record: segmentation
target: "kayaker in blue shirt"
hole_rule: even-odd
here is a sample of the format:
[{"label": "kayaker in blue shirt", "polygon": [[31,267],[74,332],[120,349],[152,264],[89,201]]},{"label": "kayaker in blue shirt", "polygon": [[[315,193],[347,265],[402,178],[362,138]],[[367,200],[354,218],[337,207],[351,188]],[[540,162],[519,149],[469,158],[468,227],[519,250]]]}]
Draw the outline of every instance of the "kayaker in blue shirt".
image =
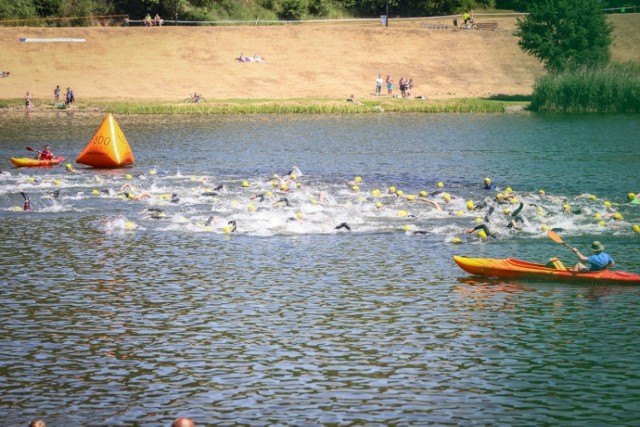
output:
[{"label": "kayaker in blue shirt", "polygon": [[[581,262],[577,263],[574,268],[574,271],[580,272],[597,271],[603,270],[615,264],[611,256],[604,251],[604,245],[598,241],[594,241],[591,246],[594,255],[587,257],[580,253],[577,248],[572,248],[572,250],[577,256]],[[587,265],[584,264],[586,261]]]}]

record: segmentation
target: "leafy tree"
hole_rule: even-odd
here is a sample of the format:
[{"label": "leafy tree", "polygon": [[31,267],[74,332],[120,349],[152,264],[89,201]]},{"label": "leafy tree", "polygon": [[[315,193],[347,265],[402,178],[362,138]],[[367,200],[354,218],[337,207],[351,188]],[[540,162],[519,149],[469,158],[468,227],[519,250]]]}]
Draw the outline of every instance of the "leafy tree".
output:
[{"label": "leafy tree", "polygon": [[32,0],[0,0],[0,19],[22,19],[36,17],[37,13]]},{"label": "leafy tree", "polygon": [[278,13],[278,17],[283,20],[299,20],[303,18],[306,13],[308,9],[308,4],[307,0],[283,0],[281,4],[281,8]]},{"label": "leafy tree", "polygon": [[610,56],[609,47],[611,43],[612,26],[607,21],[602,11],[598,0],[537,0],[529,6],[530,13],[527,17],[518,19],[516,35],[520,37],[519,44],[523,51],[536,57],[543,62],[549,71],[560,71],[581,66],[590,66],[608,63]]}]

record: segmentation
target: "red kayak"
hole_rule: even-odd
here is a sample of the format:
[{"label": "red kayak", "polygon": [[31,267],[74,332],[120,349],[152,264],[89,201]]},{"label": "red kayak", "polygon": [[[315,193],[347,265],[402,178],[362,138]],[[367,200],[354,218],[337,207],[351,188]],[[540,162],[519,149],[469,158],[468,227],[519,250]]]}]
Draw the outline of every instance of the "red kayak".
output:
[{"label": "red kayak", "polygon": [[572,282],[604,284],[627,284],[640,285],[640,275],[622,271],[616,271],[607,269],[599,271],[579,273],[568,270],[559,264],[551,268],[542,264],[534,263],[513,258],[500,259],[484,258],[470,258],[462,256],[453,256],[454,260],[458,266],[468,273],[482,276],[515,279],[521,279],[566,282]]},{"label": "red kayak", "polygon": [[33,158],[17,158],[13,157],[10,159],[12,163],[15,167],[37,167],[54,166],[59,164],[66,159],[62,156],[57,156],[50,160],[40,160]]}]

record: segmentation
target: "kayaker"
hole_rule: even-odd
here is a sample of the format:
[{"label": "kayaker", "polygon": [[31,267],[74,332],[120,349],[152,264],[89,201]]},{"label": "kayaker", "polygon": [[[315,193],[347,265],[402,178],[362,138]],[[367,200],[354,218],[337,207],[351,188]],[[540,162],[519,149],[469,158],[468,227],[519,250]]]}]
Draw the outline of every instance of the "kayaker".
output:
[{"label": "kayaker", "polygon": [[[571,248],[581,262],[577,263],[574,268],[574,271],[579,272],[598,271],[606,269],[615,264],[611,256],[604,251],[605,247],[600,241],[594,241],[591,245],[591,249],[595,254],[587,257],[580,253],[577,248]],[[588,263],[586,265],[582,263]]]},{"label": "kayaker", "polygon": [[43,150],[38,152],[37,160],[52,160],[54,156],[51,150],[50,149],[50,145],[46,144],[48,145],[45,145]]}]

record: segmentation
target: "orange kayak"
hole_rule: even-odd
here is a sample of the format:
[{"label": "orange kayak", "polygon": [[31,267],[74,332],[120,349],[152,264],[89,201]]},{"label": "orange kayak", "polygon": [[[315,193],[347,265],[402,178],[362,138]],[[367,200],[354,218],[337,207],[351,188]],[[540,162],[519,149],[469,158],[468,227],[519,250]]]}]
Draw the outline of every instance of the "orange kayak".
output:
[{"label": "orange kayak", "polygon": [[513,258],[500,259],[486,258],[470,258],[462,256],[453,256],[455,263],[466,272],[471,274],[492,277],[549,281],[591,283],[616,284],[629,284],[640,285],[640,275],[621,271],[605,270],[582,273],[578,273],[562,268],[550,268],[542,264],[534,263]]},{"label": "orange kayak", "polygon": [[50,160],[40,160],[33,158],[19,158],[13,157],[10,159],[12,163],[16,167],[33,167],[54,166],[60,163],[66,159],[62,156],[57,156]]}]

